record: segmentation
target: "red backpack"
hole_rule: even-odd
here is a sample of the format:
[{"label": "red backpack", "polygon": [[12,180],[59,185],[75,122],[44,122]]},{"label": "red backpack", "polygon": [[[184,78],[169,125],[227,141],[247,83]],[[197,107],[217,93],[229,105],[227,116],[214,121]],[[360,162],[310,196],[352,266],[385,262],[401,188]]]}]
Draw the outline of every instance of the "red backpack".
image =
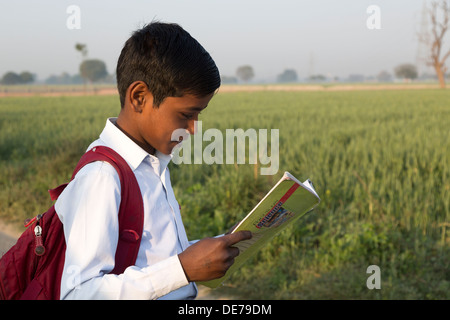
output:
[{"label": "red backpack", "polygon": [[[61,279],[65,258],[65,251],[66,247],[62,223],[60,221],[53,205],[48,211],[32,219],[25,225],[29,228],[20,237],[17,242],[0,260],[0,300],[23,299],[29,300],[40,299],[59,299]],[[121,186],[121,201],[119,211],[119,239],[115,256],[115,266],[111,274],[122,274],[127,267],[135,264],[140,244],[144,218],[142,196],[134,174],[124,159],[110,148],[100,146],[94,148],[83,155],[75,169],[71,180],[75,177],[76,173],[86,164],[96,161],[105,161],[113,165],[119,175]],[[52,200],[56,200],[68,184],[67,183],[49,191]]]}]

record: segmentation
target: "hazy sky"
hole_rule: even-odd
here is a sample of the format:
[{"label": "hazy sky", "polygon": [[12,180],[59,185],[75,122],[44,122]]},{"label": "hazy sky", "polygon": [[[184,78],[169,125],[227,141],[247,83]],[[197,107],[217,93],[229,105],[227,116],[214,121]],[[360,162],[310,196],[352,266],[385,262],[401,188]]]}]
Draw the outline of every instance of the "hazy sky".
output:
[{"label": "hazy sky", "polygon": [[[133,30],[154,19],[178,23],[203,45],[217,63],[222,75],[234,76],[237,67],[246,64],[252,65],[255,71],[255,79],[272,80],[286,68],[295,69],[301,79],[311,73],[344,78],[351,74],[377,75],[382,69],[392,73],[395,66],[402,63],[415,63],[418,45],[416,34],[420,29],[421,13],[424,0],[253,0],[167,0],[163,1],[141,0],[114,1],[98,0],[24,0],[8,1],[0,0],[0,77],[8,71],[21,72],[26,70],[37,74],[39,79],[44,79],[51,74],[60,74],[64,71],[73,74],[78,73],[81,56],[73,47],[78,42],[87,44],[89,58],[97,58],[105,61],[109,73],[113,73],[121,48]],[[80,29],[67,29],[66,22],[70,15],[66,12],[68,5],[77,5],[80,9]],[[381,29],[369,29],[365,23],[370,16],[366,11],[370,5],[379,5]]]}]

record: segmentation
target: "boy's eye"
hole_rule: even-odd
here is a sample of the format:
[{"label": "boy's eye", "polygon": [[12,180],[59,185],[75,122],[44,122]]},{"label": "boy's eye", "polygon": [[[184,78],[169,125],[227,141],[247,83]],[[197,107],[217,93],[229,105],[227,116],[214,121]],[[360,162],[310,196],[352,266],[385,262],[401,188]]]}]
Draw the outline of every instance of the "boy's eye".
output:
[{"label": "boy's eye", "polygon": [[[192,113],[181,113],[182,116],[188,120],[190,120],[194,118],[195,117],[195,113],[191,114]],[[200,112],[197,114],[200,115]]]},{"label": "boy's eye", "polygon": [[185,118],[189,120],[193,118],[193,114],[191,114],[181,113],[181,115]]}]

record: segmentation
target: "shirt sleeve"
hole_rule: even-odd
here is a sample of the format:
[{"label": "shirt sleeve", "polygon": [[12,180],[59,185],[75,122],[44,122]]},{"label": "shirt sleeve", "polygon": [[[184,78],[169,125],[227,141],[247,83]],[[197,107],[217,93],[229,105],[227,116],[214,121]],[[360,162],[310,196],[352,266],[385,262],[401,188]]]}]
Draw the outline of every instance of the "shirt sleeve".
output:
[{"label": "shirt sleeve", "polygon": [[120,181],[117,173],[111,165],[105,162],[95,162],[84,166],[62,193],[55,204],[56,211],[63,225],[66,244],[65,262],[61,282],[60,299],[155,299],[188,284],[187,280],[177,255],[171,257],[149,266],[142,268],[131,266],[126,269],[122,275],[107,274],[114,268],[115,256],[118,240],[118,216],[121,194]]}]

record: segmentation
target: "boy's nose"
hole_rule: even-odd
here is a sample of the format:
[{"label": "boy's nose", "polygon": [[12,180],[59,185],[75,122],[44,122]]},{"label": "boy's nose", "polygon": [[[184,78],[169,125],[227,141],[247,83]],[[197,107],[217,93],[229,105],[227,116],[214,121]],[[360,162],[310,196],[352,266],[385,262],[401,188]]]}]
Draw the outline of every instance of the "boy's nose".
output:
[{"label": "boy's nose", "polygon": [[195,120],[190,120],[188,123],[188,127],[187,129],[191,135],[195,134],[197,131],[197,121]]}]

